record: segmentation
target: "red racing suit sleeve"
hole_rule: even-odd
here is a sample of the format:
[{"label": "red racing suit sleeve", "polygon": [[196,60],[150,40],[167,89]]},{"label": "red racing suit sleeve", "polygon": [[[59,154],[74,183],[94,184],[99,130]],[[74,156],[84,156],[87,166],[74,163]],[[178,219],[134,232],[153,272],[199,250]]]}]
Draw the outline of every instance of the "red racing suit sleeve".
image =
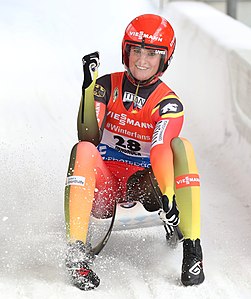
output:
[{"label": "red racing suit sleeve", "polygon": [[110,97],[111,91],[111,75],[109,74],[101,77],[97,79],[94,89],[94,97],[96,113],[100,134],[100,140],[102,139],[103,131],[105,124],[106,121],[107,107]]},{"label": "red racing suit sleeve", "polygon": [[158,103],[152,111],[152,118],[155,124],[155,126],[150,153],[150,159],[153,171],[159,185],[161,192],[168,197],[171,202],[174,194],[174,177],[173,154],[171,146],[171,142],[173,138],[178,137],[182,128],[184,115],[183,106],[180,100],[175,94],[171,94]]}]

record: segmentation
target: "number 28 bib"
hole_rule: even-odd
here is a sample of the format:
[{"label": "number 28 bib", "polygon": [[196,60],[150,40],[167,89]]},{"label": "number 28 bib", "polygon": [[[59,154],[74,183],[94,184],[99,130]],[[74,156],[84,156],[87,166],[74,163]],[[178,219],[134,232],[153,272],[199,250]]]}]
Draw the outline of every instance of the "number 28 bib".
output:
[{"label": "number 28 bib", "polygon": [[157,89],[163,84],[159,85],[155,91],[150,95],[142,109],[135,113],[127,111],[123,103],[122,87],[123,73],[114,73],[111,75],[112,81],[111,98],[110,98],[107,109],[107,115],[106,122],[101,142],[98,147],[99,150],[104,160],[119,161],[146,168],[150,167],[150,152],[152,137],[155,125],[152,120],[151,113],[156,104],[160,101],[162,97],[168,93],[166,87],[164,93],[162,87],[161,98]]}]

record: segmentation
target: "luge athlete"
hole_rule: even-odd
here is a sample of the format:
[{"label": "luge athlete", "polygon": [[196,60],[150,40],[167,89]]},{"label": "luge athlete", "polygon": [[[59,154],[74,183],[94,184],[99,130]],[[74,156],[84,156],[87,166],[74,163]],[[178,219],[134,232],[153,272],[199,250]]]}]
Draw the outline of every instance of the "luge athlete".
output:
[{"label": "luge athlete", "polygon": [[[79,141],[72,149],[66,183],[65,196],[65,209],[68,249],[66,262],[73,284],[84,290],[88,290],[97,287],[100,281],[96,273],[90,269],[94,258],[91,244],[87,242],[88,229],[91,215],[97,218],[112,218],[115,203],[136,200],[141,202],[147,211],[159,211],[160,218],[165,224],[168,237],[172,236],[178,224],[184,237],[181,281],[185,286],[201,284],[204,280],[204,275],[202,263],[202,250],[200,242],[200,182],[192,145],[188,140],[179,136],[183,124],[184,112],[183,105],[178,96],[164,83],[160,80],[160,76],[165,72],[172,58],[176,42],[173,28],[167,20],[157,15],[147,14],[134,18],[126,28],[122,43],[122,57],[125,71],[106,75],[91,81],[91,68],[98,60],[97,56],[89,55],[85,57],[85,74],[95,86],[84,86],[78,118],[78,133]],[[85,77],[84,84],[89,81]]]}]

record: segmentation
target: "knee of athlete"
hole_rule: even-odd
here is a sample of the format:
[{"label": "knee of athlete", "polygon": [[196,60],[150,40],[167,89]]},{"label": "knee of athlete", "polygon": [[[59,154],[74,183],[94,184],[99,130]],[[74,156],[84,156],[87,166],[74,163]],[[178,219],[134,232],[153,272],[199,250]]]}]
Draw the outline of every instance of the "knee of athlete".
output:
[{"label": "knee of athlete", "polygon": [[192,150],[192,145],[186,138],[180,137],[175,137],[177,138],[173,138],[171,142],[171,146],[173,151],[176,151],[180,149],[181,148],[191,148]]},{"label": "knee of athlete", "polygon": [[80,141],[80,142],[75,145],[75,146],[77,149],[78,153],[85,155],[85,156],[88,160],[88,157],[94,157],[97,152],[98,151],[96,147],[93,143],[86,141]]},{"label": "knee of athlete", "polygon": [[177,137],[175,139],[174,137],[171,141],[171,147],[173,151],[177,150],[179,148],[183,145],[183,138]]}]

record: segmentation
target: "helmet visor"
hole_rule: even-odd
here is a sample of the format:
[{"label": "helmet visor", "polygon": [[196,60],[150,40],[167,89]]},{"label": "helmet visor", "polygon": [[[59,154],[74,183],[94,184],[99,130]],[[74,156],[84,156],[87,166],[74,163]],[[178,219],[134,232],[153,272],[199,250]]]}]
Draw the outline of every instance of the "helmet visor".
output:
[{"label": "helmet visor", "polygon": [[[157,74],[158,74],[162,73],[167,56],[167,49],[162,47],[147,45],[142,46],[142,43],[132,42],[126,44],[125,49],[124,58],[124,62],[127,68],[129,67],[129,56],[132,55],[137,56],[138,54],[139,58],[144,53],[147,59],[150,59],[157,56],[160,56],[160,60],[158,69],[156,73]],[[142,51],[142,49],[146,50],[148,51]]]}]

